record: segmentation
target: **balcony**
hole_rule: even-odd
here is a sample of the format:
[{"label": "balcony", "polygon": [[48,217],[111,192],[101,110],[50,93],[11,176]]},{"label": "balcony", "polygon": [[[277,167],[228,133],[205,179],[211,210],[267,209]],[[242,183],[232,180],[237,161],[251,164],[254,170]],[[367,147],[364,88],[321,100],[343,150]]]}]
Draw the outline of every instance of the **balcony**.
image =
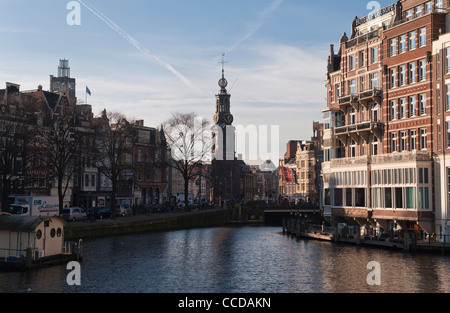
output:
[{"label": "balcony", "polygon": [[378,29],[360,36],[353,39],[347,41],[346,43],[346,47],[347,49],[358,45],[366,42],[374,38],[378,38],[379,36],[379,31]]},{"label": "balcony", "polygon": [[366,104],[369,102],[375,101],[376,102],[381,105],[382,90],[377,88],[374,88],[374,89],[362,92],[359,95],[359,100],[362,104]]},{"label": "balcony", "polygon": [[381,122],[363,122],[361,123],[337,127],[334,129],[335,135],[339,136],[342,135],[346,135],[356,134],[361,135],[364,133],[374,133],[380,130],[382,126]]},{"label": "balcony", "polygon": [[431,153],[427,151],[418,151],[416,150],[411,152],[406,152],[392,153],[374,156],[372,156],[372,164],[376,164],[397,163],[411,162],[424,161],[432,161]]}]

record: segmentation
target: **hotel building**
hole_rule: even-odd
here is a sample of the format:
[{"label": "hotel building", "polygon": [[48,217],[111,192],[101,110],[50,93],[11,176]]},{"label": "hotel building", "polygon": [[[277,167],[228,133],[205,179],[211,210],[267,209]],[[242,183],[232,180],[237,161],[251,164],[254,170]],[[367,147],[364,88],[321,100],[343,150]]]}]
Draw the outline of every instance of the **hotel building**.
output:
[{"label": "hotel building", "polygon": [[[326,82],[327,94],[327,108],[323,110],[324,118],[324,132],[323,136],[324,162],[322,166],[323,184],[323,213],[328,220],[358,225],[368,232],[388,232],[401,234],[406,231],[416,232],[418,239],[433,234],[445,234],[445,229],[437,227],[435,216],[443,205],[437,185],[441,185],[446,191],[447,185],[439,180],[439,170],[445,173],[445,167],[437,168],[434,160],[445,160],[443,128],[446,124],[444,108],[439,109],[441,99],[446,99],[445,78],[443,83],[436,85],[436,54],[441,57],[441,67],[446,62],[444,46],[433,48],[438,40],[445,41],[443,36],[449,29],[446,25],[448,0],[400,0],[395,3],[363,18],[354,18],[350,37],[345,32],[340,40],[338,52],[331,45]],[[435,94],[438,88],[441,96]]]}]

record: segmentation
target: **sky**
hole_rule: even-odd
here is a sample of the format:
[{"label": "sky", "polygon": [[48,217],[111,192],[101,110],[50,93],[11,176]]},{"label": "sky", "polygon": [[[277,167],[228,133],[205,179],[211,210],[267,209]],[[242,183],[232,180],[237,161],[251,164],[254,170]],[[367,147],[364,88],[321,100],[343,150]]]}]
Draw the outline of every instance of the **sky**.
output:
[{"label": "sky", "polygon": [[[341,1],[265,0],[80,0],[76,1],[58,0],[0,0],[0,87],[7,82],[20,83],[22,91],[37,89],[38,85],[49,91],[49,75],[57,75],[59,59],[69,59],[72,75],[77,81],[77,95],[79,103],[89,102],[97,116],[103,109],[113,112],[120,112],[133,119],[144,119],[145,126],[158,127],[176,112],[195,112],[200,116],[211,120],[215,110],[215,96],[219,90],[218,81],[221,77],[222,56],[225,52],[225,76],[229,83],[227,88],[231,96],[231,110],[234,116],[234,124],[244,127],[257,127],[259,136],[250,140],[264,141],[275,146],[270,152],[277,152],[280,157],[286,152],[286,145],[289,140],[309,140],[313,134],[313,121],[322,121],[322,111],[326,106],[325,73],[331,44],[337,45],[344,31],[350,36],[354,16],[363,17],[375,9],[390,5],[396,1],[345,0]],[[255,164],[265,159],[267,153],[262,150],[257,161],[253,155],[248,161]],[[86,97],[86,85],[92,93]],[[237,151],[245,156],[247,151]],[[279,162],[272,157],[274,164]]]}]

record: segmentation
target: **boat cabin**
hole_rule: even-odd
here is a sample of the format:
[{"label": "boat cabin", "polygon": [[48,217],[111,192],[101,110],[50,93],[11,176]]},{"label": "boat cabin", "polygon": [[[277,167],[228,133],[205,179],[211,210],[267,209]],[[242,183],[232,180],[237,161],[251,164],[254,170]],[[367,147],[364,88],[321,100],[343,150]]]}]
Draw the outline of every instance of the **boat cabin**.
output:
[{"label": "boat cabin", "polygon": [[29,257],[30,251],[32,260],[64,254],[65,250],[64,237],[64,228],[68,223],[59,217],[40,217],[24,216],[0,215],[0,260],[5,262],[12,259],[23,259]]}]

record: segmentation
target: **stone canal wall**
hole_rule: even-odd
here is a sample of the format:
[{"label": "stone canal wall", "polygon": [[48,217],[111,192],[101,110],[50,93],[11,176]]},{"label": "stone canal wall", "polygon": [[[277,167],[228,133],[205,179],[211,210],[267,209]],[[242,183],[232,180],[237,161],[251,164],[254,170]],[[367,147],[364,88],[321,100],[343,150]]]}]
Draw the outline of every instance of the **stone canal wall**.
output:
[{"label": "stone canal wall", "polygon": [[223,209],[213,209],[211,210],[181,213],[158,213],[150,215],[140,215],[124,217],[119,217],[115,220],[109,219],[97,220],[93,222],[89,221],[70,222],[65,229],[65,240],[70,241],[75,241],[79,239],[84,239],[96,237],[100,237],[158,231],[162,231],[206,227],[210,227],[226,225],[230,224],[231,211]]}]

